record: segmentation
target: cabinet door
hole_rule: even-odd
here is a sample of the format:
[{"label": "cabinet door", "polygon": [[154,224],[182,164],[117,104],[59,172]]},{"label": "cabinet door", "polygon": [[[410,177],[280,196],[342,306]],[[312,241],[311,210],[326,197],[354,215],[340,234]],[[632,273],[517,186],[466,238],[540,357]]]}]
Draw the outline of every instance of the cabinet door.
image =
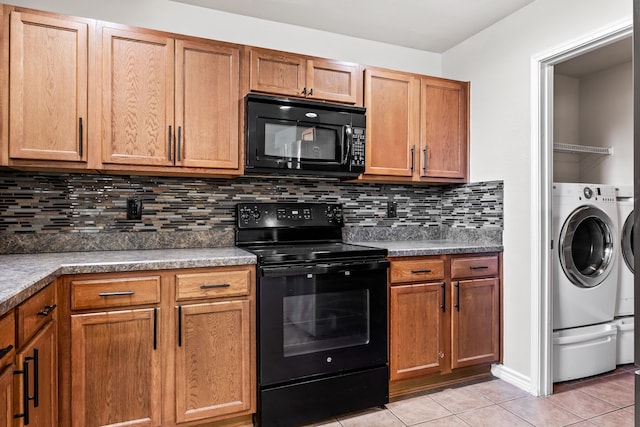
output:
[{"label": "cabinet door", "polygon": [[[57,344],[56,321],[49,321],[21,351],[16,354],[16,370],[24,372],[20,375],[16,375],[14,405],[15,414],[21,414],[25,416],[17,418],[17,427],[27,426],[32,427],[48,427],[57,425],[57,398],[58,394],[57,379]],[[27,393],[32,399],[24,400],[25,388]]]},{"label": "cabinet door", "polygon": [[14,421],[13,416],[14,412],[13,405],[13,392],[14,370],[13,366],[8,366],[4,371],[0,371],[0,425],[8,427],[12,425]]},{"label": "cabinet door", "polygon": [[251,409],[251,373],[252,365],[250,359],[250,304],[248,300],[238,300],[223,302],[182,306],[177,312],[183,318],[177,323],[183,325],[178,334],[178,345],[176,355],[176,417],[178,422],[192,421],[235,413]]},{"label": "cabinet door", "polygon": [[208,43],[209,44],[177,40],[176,45],[176,140],[176,164],[181,166],[232,169],[239,169],[239,49]]},{"label": "cabinet door", "polygon": [[65,20],[42,15],[17,12],[11,12],[10,24],[10,107],[9,136],[10,157],[14,159],[27,159],[82,162],[86,160],[88,75],[88,40],[89,24],[81,20]]},{"label": "cabinet door", "polygon": [[166,166],[174,164],[174,128],[174,40],[154,33],[133,32],[104,26],[102,32],[102,127],[103,162],[134,165]]},{"label": "cabinet door", "polygon": [[468,83],[450,81],[441,79],[422,77],[421,82],[421,165],[420,173],[421,177],[461,180],[467,180],[468,138]]},{"label": "cabinet door", "polygon": [[484,279],[466,280],[453,282],[452,292],[454,300],[454,306],[452,320],[452,368],[456,368],[497,361],[499,357],[499,278],[488,278]]},{"label": "cabinet door", "polygon": [[419,142],[419,82],[415,77],[400,73],[368,69],[365,73],[365,105],[367,112],[365,175],[379,175],[412,177],[416,164],[417,146]]},{"label": "cabinet door", "polygon": [[307,98],[353,104],[357,103],[357,95],[358,67],[355,65],[320,59],[309,60],[307,67]]},{"label": "cabinet door", "polygon": [[160,353],[156,346],[157,328],[157,309],[147,309],[106,312],[71,316],[71,375],[72,427],[88,427],[114,425],[141,426],[149,427],[161,425],[161,376]]},{"label": "cabinet door", "polygon": [[306,92],[306,59],[295,55],[289,55],[253,48],[250,53],[250,61],[251,65],[250,74],[250,90],[275,94],[300,97],[305,96]]},{"label": "cabinet door", "polygon": [[444,321],[448,311],[447,304],[445,300],[445,282],[435,283],[395,286],[391,286],[390,297],[390,325],[391,330],[390,345],[390,361],[391,381],[405,379],[443,371],[447,365],[446,361],[449,357],[445,353],[446,338]]}]

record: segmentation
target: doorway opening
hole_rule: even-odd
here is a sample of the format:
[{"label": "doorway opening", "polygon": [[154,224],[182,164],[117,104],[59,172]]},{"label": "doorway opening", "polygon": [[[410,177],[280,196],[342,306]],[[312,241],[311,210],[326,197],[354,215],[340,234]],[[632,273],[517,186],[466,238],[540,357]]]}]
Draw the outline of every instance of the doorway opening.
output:
[{"label": "doorway opening", "polygon": [[[576,72],[596,57],[595,65],[604,58],[597,59],[607,48],[612,49],[629,41],[632,35],[632,23],[625,21],[554,50],[537,55],[532,58],[532,156],[532,205],[539,214],[532,219],[532,241],[534,246],[532,253],[532,265],[540,266],[539,270],[533,269],[533,281],[539,285],[533,287],[532,294],[532,354],[531,378],[532,382],[532,394],[540,396],[553,394],[553,355],[552,336],[553,332],[552,269],[551,249],[552,231],[552,185],[554,181],[554,163],[559,166],[558,160],[571,163],[571,159],[560,157],[554,160],[554,143],[564,145],[555,147],[559,153],[563,148],[568,151],[581,149],[581,144],[573,144],[562,141],[555,141],[554,136],[567,135],[575,137],[570,130],[564,129],[560,132],[554,132],[554,84],[557,69],[565,73]],[[581,175],[579,162],[562,175],[562,179],[579,180],[588,175]]]}]

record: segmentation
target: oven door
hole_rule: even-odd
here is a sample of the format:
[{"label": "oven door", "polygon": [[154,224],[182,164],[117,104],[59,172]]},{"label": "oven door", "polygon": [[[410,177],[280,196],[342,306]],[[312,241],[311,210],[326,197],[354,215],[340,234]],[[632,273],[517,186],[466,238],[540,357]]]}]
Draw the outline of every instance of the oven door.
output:
[{"label": "oven door", "polygon": [[261,387],[277,384],[297,379],[314,377],[385,365],[387,361],[387,270],[389,263],[385,260],[367,262],[324,264],[308,266],[262,267],[258,293],[259,379]]}]

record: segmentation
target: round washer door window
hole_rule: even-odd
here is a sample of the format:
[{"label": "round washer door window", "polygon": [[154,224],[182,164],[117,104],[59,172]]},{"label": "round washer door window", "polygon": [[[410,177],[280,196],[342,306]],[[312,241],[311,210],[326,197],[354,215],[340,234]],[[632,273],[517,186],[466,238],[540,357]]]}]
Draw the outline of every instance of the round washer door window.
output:
[{"label": "round washer door window", "polygon": [[614,229],[612,221],[608,215],[598,208],[587,206],[583,206],[576,209],[568,218],[563,226],[560,236],[559,256],[561,264],[566,275],[576,286],[587,288],[598,286],[610,273],[614,264]]},{"label": "round washer door window", "polygon": [[625,221],[622,231],[622,237],[621,241],[623,258],[628,268],[634,273],[634,247],[633,243],[634,215],[633,210],[628,216]]}]

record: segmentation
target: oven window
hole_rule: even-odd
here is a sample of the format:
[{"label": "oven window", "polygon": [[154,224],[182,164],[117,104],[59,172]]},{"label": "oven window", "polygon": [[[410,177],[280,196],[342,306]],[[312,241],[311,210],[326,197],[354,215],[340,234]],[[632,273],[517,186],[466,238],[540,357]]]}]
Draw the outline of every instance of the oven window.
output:
[{"label": "oven window", "polygon": [[369,321],[370,314],[369,305],[369,290],[357,290],[299,295],[285,297],[283,303],[283,349],[285,357],[300,355],[326,350],[362,345],[368,343],[370,338]]},{"label": "oven window", "polygon": [[302,123],[283,124],[279,123],[270,123],[266,122],[264,126],[265,135],[264,144],[265,155],[280,158],[304,160],[336,161],[337,157],[336,151],[339,144],[339,137],[335,129],[317,126],[312,124],[306,125]]}]

